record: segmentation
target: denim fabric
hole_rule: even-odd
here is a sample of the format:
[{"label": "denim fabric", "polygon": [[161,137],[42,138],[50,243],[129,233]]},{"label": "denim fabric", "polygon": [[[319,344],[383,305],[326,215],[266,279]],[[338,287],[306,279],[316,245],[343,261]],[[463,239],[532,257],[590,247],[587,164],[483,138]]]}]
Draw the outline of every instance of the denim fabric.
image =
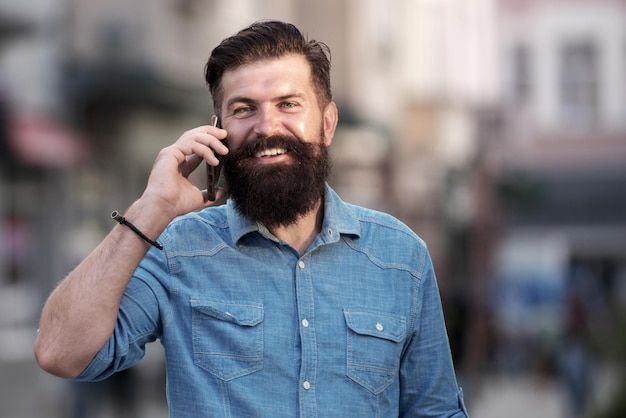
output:
[{"label": "denim fabric", "polygon": [[223,417],[467,417],[461,391],[457,388],[435,275],[425,244],[403,224],[387,215],[344,203],[330,188],[326,189],[324,229],[303,256],[260,226],[239,215],[231,203],[175,219],[159,239],[165,251],[151,250],[138,268],[123,297],[115,334],[78,379],[99,380],[138,362],[143,357],[145,344],[159,338],[166,351],[167,395],[171,418]]}]

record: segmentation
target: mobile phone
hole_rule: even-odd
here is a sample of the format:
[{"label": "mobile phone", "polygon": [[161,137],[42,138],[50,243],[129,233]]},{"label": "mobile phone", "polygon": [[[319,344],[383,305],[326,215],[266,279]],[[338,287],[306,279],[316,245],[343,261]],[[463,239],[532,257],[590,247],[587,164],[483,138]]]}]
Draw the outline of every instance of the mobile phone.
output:
[{"label": "mobile phone", "polygon": [[[218,182],[221,171],[222,165],[222,156],[219,154],[214,154],[220,162],[217,166],[209,165],[211,164],[206,163],[207,181],[207,192],[208,200],[212,201],[216,201],[216,194],[218,186]],[[217,116],[213,115],[211,118],[211,122],[212,126],[216,127],[220,127],[219,121]]]}]

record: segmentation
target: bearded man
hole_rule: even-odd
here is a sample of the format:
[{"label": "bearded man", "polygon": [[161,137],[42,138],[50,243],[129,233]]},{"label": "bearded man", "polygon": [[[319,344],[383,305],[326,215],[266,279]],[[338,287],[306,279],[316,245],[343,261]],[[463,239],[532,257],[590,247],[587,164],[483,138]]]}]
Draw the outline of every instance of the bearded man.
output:
[{"label": "bearded man", "polygon": [[[165,349],[168,405],[171,417],[468,417],[457,385],[435,276],[426,246],[411,230],[391,216],[343,202],[326,182],[330,167],[328,152],[337,124],[338,112],[330,91],[330,54],[325,44],[305,38],[294,25],[276,21],[262,21],[244,29],[215,47],[204,71],[221,127],[207,125],[191,129],[158,154],[145,190],[123,215],[113,214],[118,223],[98,247],[54,290],[43,309],[35,351],[40,366],[55,375],[80,380],[100,380],[137,363],[144,355],[145,345],[158,339]],[[225,205],[216,206],[187,177],[203,161],[215,167],[221,159],[230,197]],[[219,188],[217,200],[228,193]]]}]

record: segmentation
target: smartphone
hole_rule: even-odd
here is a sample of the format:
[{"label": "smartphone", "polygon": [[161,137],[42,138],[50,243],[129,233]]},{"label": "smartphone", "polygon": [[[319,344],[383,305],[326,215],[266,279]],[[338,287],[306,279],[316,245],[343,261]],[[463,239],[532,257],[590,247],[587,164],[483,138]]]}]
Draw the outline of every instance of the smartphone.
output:
[{"label": "smartphone", "polygon": [[[206,163],[207,179],[207,190],[208,200],[212,201],[216,201],[216,194],[218,186],[218,182],[221,171],[222,165],[222,156],[216,153],[215,155],[220,162],[217,166],[209,165],[211,164]],[[221,127],[217,116],[213,115],[211,118],[211,122],[212,126],[217,127]]]}]

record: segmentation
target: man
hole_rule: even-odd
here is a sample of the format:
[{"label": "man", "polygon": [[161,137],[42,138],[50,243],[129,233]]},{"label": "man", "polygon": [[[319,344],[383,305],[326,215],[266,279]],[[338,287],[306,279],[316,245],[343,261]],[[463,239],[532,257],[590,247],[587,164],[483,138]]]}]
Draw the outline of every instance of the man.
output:
[{"label": "man", "polygon": [[[222,128],[204,125],[184,133],[173,145],[162,150],[157,157],[143,195],[133,203],[108,236],[54,291],[44,307],[35,348],[40,366],[56,375],[84,380],[102,379],[141,360],[145,344],[160,338],[166,354],[168,404],[171,417],[467,417],[461,393],[457,387],[434,273],[425,245],[412,231],[390,216],[344,203],[325,182],[329,170],[328,151],[337,123],[337,108],[331,97],[329,54],[324,44],[306,40],[293,25],[275,21],[257,22],[215,47],[204,71]],[[186,179],[202,160],[217,166],[216,154],[222,156],[230,198],[226,205],[210,208],[205,194]],[[221,188],[216,198],[226,195]]]}]

